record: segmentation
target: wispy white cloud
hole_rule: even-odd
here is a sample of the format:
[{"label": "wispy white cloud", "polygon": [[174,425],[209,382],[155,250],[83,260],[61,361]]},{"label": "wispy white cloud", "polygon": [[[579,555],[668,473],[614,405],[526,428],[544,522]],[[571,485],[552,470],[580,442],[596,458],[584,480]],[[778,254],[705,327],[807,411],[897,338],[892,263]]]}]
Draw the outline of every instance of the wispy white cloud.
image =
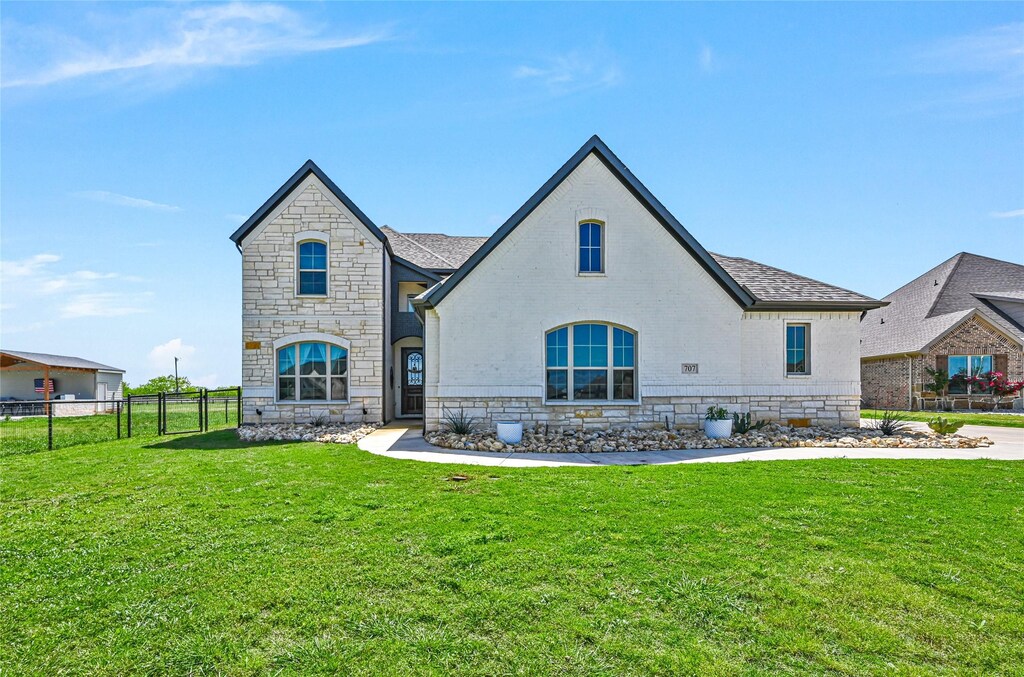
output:
[{"label": "wispy white cloud", "polygon": [[948,38],[915,48],[910,52],[909,70],[920,75],[944,77],[943,90],[930,105],[935,106],[957,105],[974,107],[975,112],[995,112],[1006,110],[1009,103],[1016,108],[1024,99],[1024,22],[1014,22],[959,36]]},{"label": "wispy white cloud", "polygon": [[622,73],[617,64],[610,58],[577,52],[572,52],[565,55],[555,57],[542,64],[526,64],[518,66],[512,73],[515,79],[536,81],[542,83],[551,93],[560,95],[579,92],[587,90],[609,88],[619,84],[622,80]]},{"label": "wispy white cloud", "polygon": [[[105,288],[110,281],[141,283],[139,278],[112,272],[100,272],[89,270],[62,272],[54,268],[62,259],[59,255],[44,253],[17,260],[0,261],[0,277],[5,295],[32,300],[26,307],[30,307],[34,315],[67,318],[94,317],[109,317],[148,312],[146,304],[152,293],[113,291]],[[9,327],[4,327],[5,333],[13,330]],[[31,328],[37,328],[38,323],[32,323]]]},{"label": "wispy white cloud", "polygon": [[96,293],[86,293],[73,295],[68,301],[60,306],[61,317],[68,318],[99,317],[115,317],[145,313],[149,311],[139,302],[152,295],[148,292],[139,294],[129,294],[117,292],[98,292]]},{"label": "wispy white cloud", "polygon": [[1024,209],[1017,209],[1019,210],[1014,210],[1002,212],[993,212],[989,215],[993,218],[1003,219],[1010,218],[1024,217]]},{"label": "wispy white cloud", "polygon": [[99,202],[120,206],[166,211],[180,211],[179,207],[171,205],[160,203],[145,199],[133,197],[107,191],[80,191],[73,193],[74,196]]},{"label": "wispy white cloud", "polygon": [[[311,20],[295,9],[278,4],[237,2],[217,5],[174,5],[155,11],[150,7],[129,11],[119,7],[117,17],[110,17],[107,25],[94,32],[92,44],[72,36],[59,36],[47,27],[4,26],[4,42],[11,46],[6,49],[3,88],[40,87],[82,78],[109,75],[151,77],[157,73],[181,72],[196,69],[252,65],[271,58],[296,54],[337,50],[372,44],[390,38],[387,29],[368,30],[347,35],[326,34],[320,22]],[[40,43],[50,47],[53,53],[40,55]],[[46,40],[32,40],[33,35]]]},{"label": "wispy white cloud", "polygon": [[240,225],[244,223],[249,217],[245,215],[241,214],[234,213],[230,213],[225,215],[225,219],[230,222],[236,225]]},{"label": "wispy white cloud", "polygon": [[697,61],[699,69],[704,73],[707,74],[714,72],[717,68],[717,63],[713,49],[708,45],[703,45],[699,51]]}]

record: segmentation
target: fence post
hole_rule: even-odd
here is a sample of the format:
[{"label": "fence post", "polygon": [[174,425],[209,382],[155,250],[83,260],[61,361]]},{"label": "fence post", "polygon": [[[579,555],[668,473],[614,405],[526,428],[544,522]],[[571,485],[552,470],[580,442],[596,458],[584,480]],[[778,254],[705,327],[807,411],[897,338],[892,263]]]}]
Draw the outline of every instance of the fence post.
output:
[{"label": "fence post", "polygon": [[199,428],[200,432],[208,429],[208,390],[204,388],[200,388],[199,409]]},{"label": "fence post", "polygon": [[131,398],[131,394],[127,394],[127,437],[130,438],[132,437],[132,413]]},{"label": "fence post", "polygon": [[237,410],[236,423],[237,427],[240,427],[242,423],[242,390],[239,386],[236,390],[237,404]]},{"label": "fence post", "polygon": [[[47,406],[48,428],[48,450],[53,450],[53,408],[52,404]],[[47,383],[44,381],[44,387],[47,387]]]},{"label": "fence post", "polygon": [[115,404],[117,419],[117,439],[121,439],[121,413],[122,411],[121,406],[121,402],[117,401]]},{"label": "fence post", "polygon": [[158,394],[157,405],[158,403],[158,436],[163,434],[164,428],[165,402],[165,395],[162,392]]}]

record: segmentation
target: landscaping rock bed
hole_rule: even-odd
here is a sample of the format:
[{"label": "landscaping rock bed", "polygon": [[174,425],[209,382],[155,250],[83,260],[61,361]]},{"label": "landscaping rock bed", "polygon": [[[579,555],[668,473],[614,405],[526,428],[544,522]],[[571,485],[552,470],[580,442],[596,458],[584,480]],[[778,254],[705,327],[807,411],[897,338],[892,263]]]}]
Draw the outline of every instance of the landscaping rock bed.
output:
[{"label": "landscaping rock bed", "polygon": [[497,440],[494,431],[467,435],[439,432],[426,434],[426,441],[438,447],[461,450],[560,453],[568,452],[585,453],[695,449],[776,447],[905,448],[946,448],[959,449],[987,447],[993,444],[987,437],[941,436],[931,432],[907,431],[891,436],[883,436],[881,432],[868,428],[825,428],[821,427],[791,428],[771,423],[763,429],[721,439],[710,439],[700,430],[638,430],[634,429],[546,431],[542,429],[525,432],[519,445],[507,445]]},{"label": "landscaping rock bed", "polygon": [[240,440],[248,442],[271,441],[294,441],[351,444],[356,442],[376,430],[376,425],[361,424],[329,424],[317,426],[309,424],[269,424],[247,425],[239,427],[238,434]]}]

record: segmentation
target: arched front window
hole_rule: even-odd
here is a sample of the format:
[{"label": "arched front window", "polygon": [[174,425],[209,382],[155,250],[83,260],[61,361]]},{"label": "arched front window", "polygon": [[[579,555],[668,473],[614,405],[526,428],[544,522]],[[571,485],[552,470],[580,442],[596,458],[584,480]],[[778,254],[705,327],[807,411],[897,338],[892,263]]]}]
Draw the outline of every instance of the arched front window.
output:
[{"label": "arched front window", "polygon": [[314,342],[302,342],[281,347],[277,351],[277,392],[279,401],[346,401],[348,397],[348,350],[343,347],[326,343]]},{"label": "arched front window", "polygon": [[581,323],[566,326],[549,331],[546,335],[546,400],[551,401],[617,400],[636,401],[636,334],[628,329],[606,324]]},{"label": "arched front window", "polygon": [[327,294],[327,246],[324,242],[314,241],[305,241],[298,244],[298,295],[310,295],[323,296]]}]

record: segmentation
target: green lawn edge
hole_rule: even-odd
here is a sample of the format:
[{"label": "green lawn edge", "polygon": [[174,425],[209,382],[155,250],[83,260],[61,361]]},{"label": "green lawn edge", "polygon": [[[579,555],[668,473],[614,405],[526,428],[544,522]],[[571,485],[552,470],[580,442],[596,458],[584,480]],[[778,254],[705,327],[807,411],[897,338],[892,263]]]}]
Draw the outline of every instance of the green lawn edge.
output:
[{"label": "green lawn edge", "polygon": [[[1012,414],[970,413],[956,412],[901,411],[897,413],[905,420],[926,422],[940,416],[946,419],[971,425],[983,425],[1003,427],[1024,428],[1024,415]],[[885,410],[871,409],[861,409],[861,418],[880,419]]]}]

